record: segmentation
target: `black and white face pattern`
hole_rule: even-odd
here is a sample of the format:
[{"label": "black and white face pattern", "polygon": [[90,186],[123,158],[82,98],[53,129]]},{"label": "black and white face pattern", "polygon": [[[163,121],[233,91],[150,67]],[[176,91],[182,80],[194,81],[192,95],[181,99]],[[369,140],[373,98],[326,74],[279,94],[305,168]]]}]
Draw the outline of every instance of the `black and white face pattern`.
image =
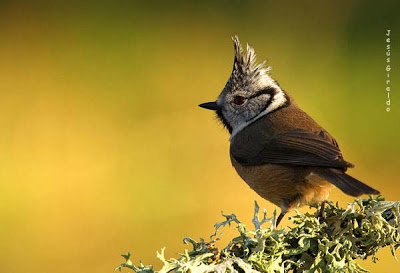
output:
[{"label": "black and white face pattern", "polygon": [[269,68],[265,68],[263,63],[257,65],[255,56],[254,49],[247,45],[246,53],[244,53],[237,36],[233,37],[235,52],[235,59],[232,73],[224,89],[218,98],[217,103],[220,109],[216,112],[219,118],[231,134],[231,139],[241,130],[254,121],[276,110],[285,106],[289,103],[289,99],[285,93],[275,81],[268,74]]}]

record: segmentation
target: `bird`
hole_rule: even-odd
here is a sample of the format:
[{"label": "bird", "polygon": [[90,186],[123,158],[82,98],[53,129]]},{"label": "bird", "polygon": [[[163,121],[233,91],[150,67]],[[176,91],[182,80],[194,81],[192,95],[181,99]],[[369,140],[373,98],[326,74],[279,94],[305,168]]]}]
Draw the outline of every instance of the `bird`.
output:
[{"label": "bird", "polygon": [[201,103],[200,107],[214,111],[218,119],[230,133],[230,157],[232,165],[240,177],[259,195],[279,207],[281,211],[275,223],[277,227],[288,211],[309,204],[322,204],[320,213],[323,217],[323,208],[331,190],[335,186],[348,195],[357,197],[363,194],[378,194],[380,192],[346,173],[347,169],[355,166],[351,163],[344,160],[342,153],[336,140],[321,126],[298,106],[292,96],[287,93],[270,74],[271,66],[266,66],[266,62],[257,63],[255,49],[247,44],[246,51],[244,51],[237,35],[232,36],[235,52],[233,69],[225,86],[216,101]]}]

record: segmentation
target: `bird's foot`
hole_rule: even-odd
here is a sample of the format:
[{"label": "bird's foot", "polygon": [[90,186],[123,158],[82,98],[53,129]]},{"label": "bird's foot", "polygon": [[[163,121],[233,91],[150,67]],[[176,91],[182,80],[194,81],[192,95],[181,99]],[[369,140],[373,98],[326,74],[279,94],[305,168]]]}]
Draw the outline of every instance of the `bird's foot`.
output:
[{"label": "bird's foot", "polygon": [[326,201],[324,201],[321,203],[321,207],[320,210],[318,214],[318,216],[320,223],[324,222],[326,220],[326,216],[325,209]]}]

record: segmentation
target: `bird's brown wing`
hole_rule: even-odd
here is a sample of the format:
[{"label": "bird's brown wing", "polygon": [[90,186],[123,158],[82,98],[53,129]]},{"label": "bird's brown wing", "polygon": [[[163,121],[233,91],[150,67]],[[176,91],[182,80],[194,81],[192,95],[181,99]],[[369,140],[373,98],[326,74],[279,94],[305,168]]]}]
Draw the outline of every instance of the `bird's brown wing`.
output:
[{"label": "bird's brown wing", "polygon": [[260,137],[247,141],[233,141],[231,147],[231,154],[241,165],[252,166],[267,164],[282,164],[302,166],[325,167],[336,168],[345,170],[349,167],[353,167],[353,165],[343,160],[342,154],[336,142],[326,131],[314,132],[301,129],[297,129],[269,137]]}]

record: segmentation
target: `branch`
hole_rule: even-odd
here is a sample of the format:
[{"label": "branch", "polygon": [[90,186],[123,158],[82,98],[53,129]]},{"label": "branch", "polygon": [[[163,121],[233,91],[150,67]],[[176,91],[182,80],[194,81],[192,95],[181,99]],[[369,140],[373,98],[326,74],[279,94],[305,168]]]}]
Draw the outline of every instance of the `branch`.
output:
[{"label": "branch", "polygon": [[[255,227],[253,231],[248,231],[243,223],[239,221],[234,214],[224,216],[226,220],[215,225],[215,232],[211,237],[217,238],[206,242],[202,239],[198,242],[188,237],[183,242],[193,244],[193,251],[187,251],[178,258],[164,259],[164,248],[156,255],[165,265],[158,271],[154,271],[152,266],[133,266],[129,254],[122,256],[127,260],[114,270],[120,270],[124,267],[140,273],[157,272],[164,273],[173,271],[178,272],[243,272],[247,273],[260,272],[276,273],[291,272],[369,272],[357,263],[357,259],[364,259],[371,257],[373,261],[377,261],[376,253],[382,248],[388,246],[396,260],[395,252],[400,246],[400,202],[391,202],[379,197],[367,199],[357,199],[345,209],[331,202],[327,203],[325,210],[326,216],[325,220],[318,218],[319,206],[312,206],[316,210],[312,213],[298,214],[289,218],[295,226],[289,230],[273,228],[276,217],[276,210],[271,218],[267,218],[265,208],[263,214],[263,219],[259,221],[259,208],[256,202],[252,221]],[[222,235],[224,227],[234,222],[240,235],[232,239],[226,247],[221,249],[216,247],[215,243]]]}]

